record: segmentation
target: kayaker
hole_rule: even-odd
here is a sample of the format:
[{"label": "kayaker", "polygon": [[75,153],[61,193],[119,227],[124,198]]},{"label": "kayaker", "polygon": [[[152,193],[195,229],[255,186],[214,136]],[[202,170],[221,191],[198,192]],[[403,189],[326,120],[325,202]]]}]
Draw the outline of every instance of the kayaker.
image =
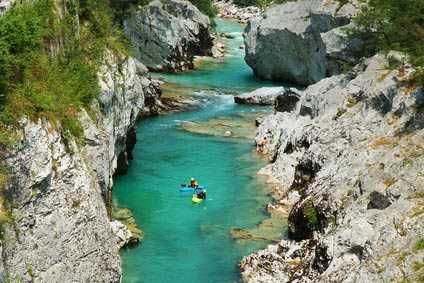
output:
[{"label": "kayaker", "polygon": [[190,187],[195,188],[199,187],[198,186],[198,184],[197,180],[196,180],[193,178],[191,178],[190,181]]},{"label": "kayaker", "polygon": [[198,193],[197,194],[197,198],[202,199],[206,199],[206,194],[203,190]]}]

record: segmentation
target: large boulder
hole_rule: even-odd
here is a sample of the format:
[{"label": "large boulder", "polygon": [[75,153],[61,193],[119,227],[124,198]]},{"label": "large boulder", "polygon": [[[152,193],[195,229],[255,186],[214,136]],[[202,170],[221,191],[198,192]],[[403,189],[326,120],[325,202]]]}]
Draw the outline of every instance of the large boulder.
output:
[{"label": "large boulder", "polygon": [[308,85],[316,82],[327,76],[327,60],[326,47],[320,35],[337,27],[349,24],[350,20],[356,9],[351,3],[340,7],[340,2],[316,0],[304,0],[295,2],[290,2],[272,7],[265,12],[262,16],[251,20],[245,30],[245,47],[246,52],[245,59],[247,63],[254,71],[255,75],[265,79],[287,81],[302,85]]},{"label": "large boulder", "polygon": [[211,51],[213,44],[213,39],[210,33],[210,22],[208,17],[204,15],[193,5],[190,2],[182,0],[154,0],[148,5],[133,14],[129,19],[125,21],[125,31],[135,49],[136,57],[151,70],[156,71],[167,71],[169,72],[180,71],[193,68],[193,59],[195,55],[207,56],[211,55]]},{"label": "large boulder", "polygon": [[241,94],[234,97],[234,99],[235,103],[242,104],[246,104],[267,105],[273,105],[276,97],[281,94],[287,91],[285,87],[263,87],[250,92]]}]

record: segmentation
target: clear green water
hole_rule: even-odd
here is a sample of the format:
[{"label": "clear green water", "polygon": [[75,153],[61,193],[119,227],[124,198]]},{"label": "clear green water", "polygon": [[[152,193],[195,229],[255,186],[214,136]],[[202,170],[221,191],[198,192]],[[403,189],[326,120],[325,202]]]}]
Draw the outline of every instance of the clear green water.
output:
[{"label": "clear green water", "polygon": [[[141,121],[138,126],[138,142],[134,150],[134,159],[127,175],[115,179],[114,194],[114,205],[131,209],[140,227],[145,233],[145,238],[138,247],[122,250],[123,282],[237,282],[239,278],[237,264],[241,257],[268,244],[264,241],[237,241],[231,238],[230,229],[234,227],[245,228],[253,228],[265,218],[264,208],[269,199],[264,189],[265,185],[255,174],[258,169],[264,165],[255,155],[251,142],[187,133],[180,128],[181,121],[202,121],[217,117],[236,115],[243,112],[264,111],[253,107],[235,105],[231,96],[225,95],[208,95],[203,97],[204,103],[203,107],[195,111],[162,116]],[[223,63],[207,65],[204,69],[177,75],[166,75],[167,80],[189,86],[201,86],[229,90],[239,90],[262,86],[262,82],[254,81],[238,49],[240,38],[229,41],[232,55]],[[199,205],[191,204],[191,195],[178,192],[179,185],[191,177],[197,178],[201,184],[207,186],[208,199]],[[218,21],[218,29],[232,32],[241,30],[241,26],[228,22]]]},{"label": "clear green water", "polygon": [[242,33],[244,29],[243,25],[231,21],[216,19],[216,28],[217,32],[223,32],[231,34],[234,38],[227,41],[227,48],[228,52],[226,57],[221,60],[208,60],[204,62],[200,69],[186,72],[182,74],[161,74],[156,76],[164,78],[169,82],[176,83],[187,86],[192,86],[216,89],[235,92],[246,91],[254,89],[263,86],[271,86],[276,84],[269,81],[264,81],[254,77],[253,73],[249,66],[244,62],[244,51],[240,47],[243,43]]}]

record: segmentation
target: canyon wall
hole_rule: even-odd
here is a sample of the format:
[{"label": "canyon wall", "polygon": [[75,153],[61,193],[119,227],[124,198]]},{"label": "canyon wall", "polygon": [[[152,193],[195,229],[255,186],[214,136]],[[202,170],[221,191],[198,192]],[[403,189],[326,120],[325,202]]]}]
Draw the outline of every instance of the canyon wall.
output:
[{"label": "canyon wall", "polygon": [[[275,113],[261,121],[256,138],[258,144],[266,138],[265,150],[270,154],[271,163],[259,173],[268,175],[279,188],[275,194],[279,196],[272,207],[290,207],[288,239],[244,258],[240,266],[244,282],[384,282],[402,280],[417,282],[423,279],[422,266],[424,252],[420,246],[424,229],[423,209],[424,179],[422,172],[424,165],[424,92],[422,88],[409,84],[407,78],[414,70],[400,54],[389,54],[390,60],[398,60],[399,68],[389,69],[385,55],[377,55],[360,63],[350,72],[324,79],[298,93],[298,102],[293,104],[291,94],[287,92],[280,95],[276,101]],[[286,104],[292,107],[277,107]]]},{"label": "canyon wall", "polygon": [[81,111],[80,117],[84,130],[84,139],[80,141],[62,136],[55,125],[43,119],[33,120],[21,119],[20,124],[20,140],[17,148],[8,154],[6,161],[10,169],[8,186],[6,190],[12,217],[10,223],[4,226],[1,243],[2,253],[2,274],[4,279],[16,280],[24,282],[119,282],[121,275],[118,241],[112,231],[109,212],[112,177],[117,171],[125,171],[135,140],[135,124],[140,115],[154,112],[160,93],[157,83],[149,78],[145,67],[135,59],[118,60],[109,55],[99,75],[101,94],[93,104],[90,112]]}]

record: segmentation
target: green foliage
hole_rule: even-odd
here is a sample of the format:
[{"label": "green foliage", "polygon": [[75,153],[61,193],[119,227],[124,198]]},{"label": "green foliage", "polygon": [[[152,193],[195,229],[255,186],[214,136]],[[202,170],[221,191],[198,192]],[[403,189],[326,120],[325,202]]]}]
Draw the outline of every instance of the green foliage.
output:
[{"label": "green foliage", "polygon": [[118,56],[128,55],[128,43],[124,38],[122,30],[115,27],[111,10],[107,0],[65,0],[66,13],[57,10],[53,0],[37,0],[32,2],[25,2],[8,11],[4,16],[0,17],[0,86],[0,144],[7,145],[11,144],[12,131],[9,127],[24,115],[32,119],[47,118],[62,131],[62,136],[68,140],[72,137],[81,138],[83,134],[83,130],[78,119],[78,112],[83,108],[89,110],[90,103],[99,93],[97,74],[100,66],[103,62],[106,48]]},{"label": "green foliage", "polygon": [[303,211],[304,215],[306,218],[311,227],[314,227],[318,225],[318,215],[315,207],[312,200],[308,200],[304,205]]},{"label": "green foliage", "polygon": [[240,7],[256,6],[261,8],[265,8],[271,5],[272,4],[281,4],[290,1],[295,1],[293,0],[234,0],[234,4],[235,4]]},{"label": "green foliage", "polygon": [[418,67],[418,71],[415,74],[413,80],[418,84],[423,85],[424,79],[424,1],[420,0],[369,0],[355,20],[359,28],[355,33],[361,36],[365,43],[364,56],[371,55],[377,51],[386,51],[395,50],[403,52],[409,55],[409,59],[412,64]]},{"label": "green foliage", "polygon": [[417,242],[416,242],[414,246],[414,250],[417,251],[424,250],[424,238],[419,239]]},{"label": "green foliage", "polygon": [[113,0],[115,1],[110,1],[110,5],[112,10],[114,14],[114,18],[118,23],[122,24],[125,19],[138,7],[146,5],[151,1],[149,0]]},{"label": "green foliage", "polygon": [[213,4],[211,0],[189,0],[192,4],[196,6],[200,11],[211,18],[215,17],[217,13],[217,11]]}]

